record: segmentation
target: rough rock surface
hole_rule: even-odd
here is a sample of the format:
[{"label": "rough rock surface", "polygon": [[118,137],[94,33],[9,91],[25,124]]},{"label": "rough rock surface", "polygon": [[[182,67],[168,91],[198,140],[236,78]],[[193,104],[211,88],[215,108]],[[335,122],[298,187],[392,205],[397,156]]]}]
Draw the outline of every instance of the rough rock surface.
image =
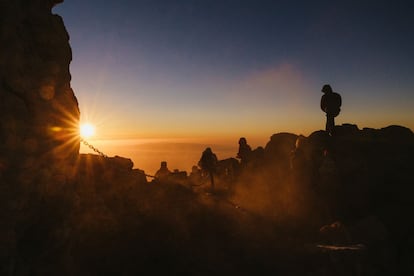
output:
[{"label": "rough rock surface", "polygon": [[[62,213],[65,208],[58,208],[54,202],[69,202],[64,198],[70,198],[67,188],[73,186],[76,176],[73,169],[79,154],[79,137],[78,132],[79,110],[77,100],[70,85],[69,65],[72,57],[68,34],[60,17],[50,12],[54,5],[64,1],[60,0],[0,0],[0,275],[15,275],[16,261],[21,254],[35,255],[42,250],[43,241],[47,240],[53,233],[56,226],[64,220]],[[23,250],[22,244],[31,244]],[[23,275],[32,274],[26,270]]]},{"label": "rough rock surface", "polygon": [[12,0],[1,0],[0,5],[0,115],[1,119],[0,130],[0,163],[2,168],[16,171],[23,170],[38,170],[47,165],[58,164],[76,159],[79,151],[79,142],[77,127],[79,119],[79,112],[77,100],[70,85],[71,77],[69,71],[69,67],[72,57],[68,34],[60,16],[52,14],[51,9],[57,3],[64,2],[60,0],[38,0],[34,1]]}]

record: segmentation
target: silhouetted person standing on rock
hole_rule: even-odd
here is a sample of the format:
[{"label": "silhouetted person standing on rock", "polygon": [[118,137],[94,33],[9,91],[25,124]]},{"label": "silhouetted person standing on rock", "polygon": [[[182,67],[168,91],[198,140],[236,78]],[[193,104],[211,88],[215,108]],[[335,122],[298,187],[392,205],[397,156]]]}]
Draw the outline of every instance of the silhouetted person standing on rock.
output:
[{"label": "silhouetted person standing on rock", "polygon": [[214,191],[214,174],[216,169],[217,163],[217,156],[212,152],[211,148],[207,147],[204,151],[198,164],[201,168],[204,173],[208,173],[210,177],[211,183],[211,187],[213,193]]},{"label": "silhouetted person standing on rock", "polygon": [[241,161],[242,165],[246,165],[251,158],[252,153],[252,149],[251,148],[247,143],[247,141],[245,137],[241,137],[239,140],[239,148],[237,156]]},{"label": "silhouetted person standing on rock", "polygon": [[321,90],[324,94],[321,99],[320,107],[326,114],[327,119],[326,124],[326,130],[332,137],[334,130],[335,125],[334,118],[340,113],[340,109],[342,102],[341,96],[337,93],[332,91],[331,85],[327,84],[323,86],[322,90]]}]

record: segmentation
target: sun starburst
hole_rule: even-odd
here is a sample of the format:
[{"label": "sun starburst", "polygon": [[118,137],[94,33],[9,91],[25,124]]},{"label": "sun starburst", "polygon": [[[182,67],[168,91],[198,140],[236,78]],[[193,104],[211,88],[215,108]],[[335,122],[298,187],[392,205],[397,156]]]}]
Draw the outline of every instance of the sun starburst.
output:
[{"label": "sun starburst", "polygon": [[95,133],[95,129],[94,125],[93,125],[89,123],[84,123],[80,125],[80,136],[85,139],[92,137]]}]

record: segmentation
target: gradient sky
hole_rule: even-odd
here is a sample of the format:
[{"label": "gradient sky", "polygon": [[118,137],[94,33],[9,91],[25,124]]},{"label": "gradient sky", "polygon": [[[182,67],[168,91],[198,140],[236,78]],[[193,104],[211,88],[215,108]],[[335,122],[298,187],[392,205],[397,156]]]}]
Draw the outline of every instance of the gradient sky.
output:
[{"label": "gradient sky", "polygon": [[322,86],[328,82],[343,98],[342,112],[337,118],[337,124],[348,123],[357,124],[360,128],[367,127],[381,128],[393,124],[404,125],[414,130],[414,26],[413,5],[411,1],[350,1],[184,0],[119,0],[115,1],[81,0],[66,0],[54,8],[53,12],[62,16],[70,36],[73,58],[71,65],[72,85],[79,102],[83,121],[90,121],[97,125],[97,136],[103,138],[237,138],[241,136],[267,140],[273,133],[286,132],[309,135],[312,131],[324,128],[325,116],[319,108]]}]

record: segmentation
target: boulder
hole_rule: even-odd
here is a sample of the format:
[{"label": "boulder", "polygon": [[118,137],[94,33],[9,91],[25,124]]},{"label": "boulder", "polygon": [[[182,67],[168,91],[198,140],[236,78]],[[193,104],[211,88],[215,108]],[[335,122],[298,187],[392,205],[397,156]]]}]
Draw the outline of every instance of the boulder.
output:
[{"label": "boulder", "polygon": [[281,160],[289,162],[291,152],[295,147],[295,143],[298,136],[294,134],[288,133],[278,133],[271,136],[269,141],[266,145],[264,150],[266,158],[271,162],[274,161],[279,161]]}]

